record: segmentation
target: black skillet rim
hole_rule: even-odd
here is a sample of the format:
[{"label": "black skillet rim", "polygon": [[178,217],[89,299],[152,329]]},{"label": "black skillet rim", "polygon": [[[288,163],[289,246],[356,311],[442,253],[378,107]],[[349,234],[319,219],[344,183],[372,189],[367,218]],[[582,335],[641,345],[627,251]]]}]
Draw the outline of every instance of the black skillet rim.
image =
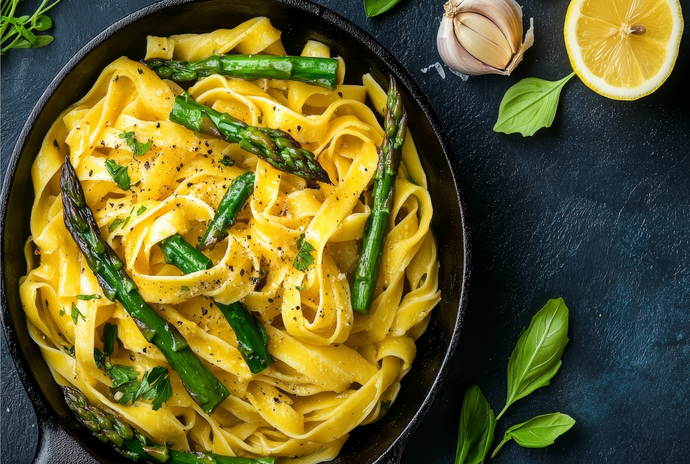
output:
[{"label": "black skillet rim", "polygon": [[[395,448],[402,448],[428,411],[447,374],[456,349],[467,306],[471,255],[469,244],[470,236],[467,215],[467,196],[457,160],[450,141],[438,117],[420,87],[395,57],[368,33],[347,19],[325,7],[313,3],[309,0],[271,0],[298,8],[315,15],[344,31],[355,38],[379,57],[408,91],[408,95],[420,105],[441,147],[443,155],[451,171],[453,184],[461,215],[463,246],[463,267],[460,303],[451,341],[435,380],[422,404],[410,422],[381,457],[388,456]],[[4,251],[4,236],[7,206],[19,159],[31,129],[54,91],[80,61],[95,48],[121,28],[146,16],[157,13],[170,7],[193,3],[195,0],[163,0],[140,9],[118,20],[87,43],[66,63],[51,82],[35,104],[16,141],[7,168],[0,197],[0,262]],[[37,417],[46,414],[57,420],[57,413],[50,407],[29,367],[25,356],[19,345],[8,309],[3,266],[0,265],[0,316],[7,345],[21,381],[36,411]]]}]

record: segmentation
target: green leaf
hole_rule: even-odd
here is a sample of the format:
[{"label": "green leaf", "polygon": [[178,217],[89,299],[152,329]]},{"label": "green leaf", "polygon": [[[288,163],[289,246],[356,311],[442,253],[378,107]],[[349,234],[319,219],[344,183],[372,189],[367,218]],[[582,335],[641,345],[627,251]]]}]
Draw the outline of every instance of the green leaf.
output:
[{"label": "green leaf", "polygon": [[99,368],[105,368],[106,362],[105,358],[102,352],[96,348],[94,348],[94,360],[96,364]]},{"label": "green leaf", "polygon": [[[110,377],[113,382],[113,388],[118,389],[122,386],[133,381],[137,380],[138,376],[137,372],[133,368],[128,366],[118,365],[112,365],[106,364],[106,371]],[[138,387],[138,381],[137,383],[137,389]]]},{"label": "green leaf", "polygon": [[310,243],[305,241],[305,234],[301,234],[297,242],[297,246],[299,250],[297,254],[293,263],[293,267],[301,271],[306,271],[306,269],[314,263],[314,259],[310,252],[314,251],[314,247]]},{"label": "green leaf", "polygon": [[45,15],[40,15],[42,16],[35,17],[32,22],[32,26],[37,30],[42,32],[48,30],[52,26],[52,22],[51,18]]},{"label": "green leaf", "polygon": [[234,161],[227,155],[224,155],[219,161],[219,163],[225,166],[229,167],[234,165]]},{"label": "green leaf", "polygon": [[71,317],[75,325],[77,324],[79,317],[81,317],[84,321],[86,320],[84,316],[79,310],[74,303],[72,303],[71,310]]},{"label": "green leaf", "polygon": [[118,218],[114,220],[109,227],[109,232],[112,233],[123,221],[124,220]]},{"label": "green leaf", "polygon": [[38,35],[40,36],[36,36],[36,39],[31,48],[36,49],[36,48],[40,48],[48,45],[54,41],[53,37],[49,35]]},{"label": "green leaf", "polygon": [[483,461],[493,440],[496,423],[495,415],[488,402],[478,386],[474,385],[466,391],[463,401],[458,432],[458,440],[455,464],[477,464]]},{"label": "green leaf", "polygon": [[569,311],[562,298],[550,300],[533,318],[528,329],[523,331],[509,360],[507,371],[508,387],[507,400],[506,405],[498,417],[500,418],[510,405],[539,388],[549,385],[550,381],[560,368],[562,354],[568,341],[568,323]]},{"label": "green leaf", "polygon": [[88,301],[94,299],[101,299],[101,296],[97,294],[91,294],[89,295],[77,295],[77,299],[83,301]]},{"label": "green leaf", "polygon": [[122,139],[125,139],[128,146],[132,152],[136,156],[143,156],[150,148],[153,142],[150,140],[145,143],[138,142],[134,136],[134,131],[129,131],[131,132],[122,133],[118,136]]},{"label": "green leaf", "polygon": [[32,44],[28,41],[24,39],[22,39],[18,41],[10,48],[23,49],[28,49],[32,48]]},{"label": "green leaf", "polygon": [[543,127],[550,127],[555,117],[562,88],[576,73],[572,73],[559,81],[552,82],[536,78],[527,78],[520,81],[507,91],[500,104],[498,119],[493,129],[496,132],[502,132],[507,134],[520,133],[525,137],[534,135],[536,131]]},{"label": "green leaf", "polygon": [[119,166],[114,160],[108,159],[105,163],[106,168],[113,179],[119,187],[123,190],[129,190],[131,182],[127,171],[129,167],[125,166]]},{"label": "green leaf", "polygon": [[117,339],[118,331],[118,326],[107,322],[104,327],[103,333],[104,341],[104,345],[103,354],[109,358],[112,354]]},{"label": "green leaf", "polygon": [[364,7],[367,17],[373,17],[388,11],[397,5],[402,0],[364,0]]},{"label": "green leaf", "polygon": [[553,413],[544,415],[538,416],[528,421],[509,428],[506,432],[503,439],[492,454],[492,458],[496,455],[503,445],[512,439],[519,445],[526,448],[542,448],[550,445],[554,443],[556,438],[563,434],[573,427],[575,423],[574,419],[567,415],[559,413]]}]

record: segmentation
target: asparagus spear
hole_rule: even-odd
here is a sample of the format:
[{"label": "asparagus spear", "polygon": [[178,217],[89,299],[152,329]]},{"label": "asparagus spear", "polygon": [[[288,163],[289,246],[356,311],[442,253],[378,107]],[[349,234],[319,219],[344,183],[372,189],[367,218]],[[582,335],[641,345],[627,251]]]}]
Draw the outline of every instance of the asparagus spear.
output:
[{"label": "asparagus spear", "polygon": [[82,187],[67,154],[60,177],[65,225],[97,278],[106,297],[113,301],[117,300],[131,316],[146,339],[160,349],[173,369],[177,372],[190,395],[208,414],[230,394],[224,386],[195,355],[185,340],[175,327],[168,323],[151,308],[138,293],[136,284],[125,271],[124,264],[113,250],[102,238],[93,214],[86,203]]},{"label": "asparagus spear", "polygon": [[363,241],[359,260],[356,268],[352,290],[352,308],[361,313],[368,314],[372,304],[381,262],[383,247],[388,230],[388,222],[394,199],[395,181],[401,159],[402,146],[406,135],[408,119],[403,100],[396,82],[391,75],[387,103],[384,140],[379,148],[379,161],[374,183],[373,194],[373,208],[365,228]]},{"label": "asparagus spear", "polygon": [[237,215],[252,193],[254,188],[255,174],[252,172],[246,172],[234,179],[231,185],[226,192],[220,204],[201,241],[198,246],[199,250],[203,250],[213,245],[224,238],[228,235],[228,230],[235,222]]},{"label": "asparagus spear", "polygon": [[115,414],[111,414],[100,408],[91,404],[82,392],[72,387],[62,387],[67,405],[81,423],[100,440],[105,443],[109,443],[122,455],[136,461],[140,459],[151,463],[182,464],[275,464],[275,459],[266,457],[256,458],[247,458],[223,456],[210,453],[196,452],[180,452],[166,447],[153,444],[143,435],[136,431],[127,423],[123,421]]},{"label": "asparagus spear", "polygon": [[143,60],[145,64],[162,78],[172,79],[177,82],[189,81],[215,74],[237,77],[249,80],[264,78],[278,79],[298,81],[332,90],[336,89],[336,82],[338,67],[338,60],[330,58],[293,56],[251,55],[216,55],[194,62],[157,59]]},{"label": "asparagus spear", "polygon": [[290,135],[284,131],[262,127],[250,126],[226,113],[222,113],[196,102],[188,93],[184,92],[175,99],[169,120],[180,124],[192,130],[238,144],[241,148],[262,158],[277,169],[286,172],[291,173],[309,180],[331,183],[327,174],[316,160],[314,154],[302,148],[298,142]]},{"label": "asparagus spear", "polygon": [[[225,316],[236,335],[238,344],[238,348],[253,375],[260,372],[271,364],[271,358],[267,348],[268,339],[263,327],[250,313],[244,304],[237,302],[227,305],[214,301],[214,303]],[[163,252],[167,263],[176,265],[186,274],[206,269],[193,255],[201,253],[177,234],[169,239],[159,242],[159,246]]]}]

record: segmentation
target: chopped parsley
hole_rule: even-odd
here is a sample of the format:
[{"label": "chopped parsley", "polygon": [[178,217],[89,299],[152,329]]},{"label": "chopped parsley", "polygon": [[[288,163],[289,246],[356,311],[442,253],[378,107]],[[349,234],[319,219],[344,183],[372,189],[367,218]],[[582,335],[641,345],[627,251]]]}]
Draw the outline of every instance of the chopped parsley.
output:
[{"label": "chopped parsley", "polygon": [[117,338],[118,330],[118,326],[108,322],[105,324],[103,332],[104,341],[104,345],[103,354],[109,358],[112,354]]},{"label": "chopped parsley", "polygon": [[78,309],[74,303],[72,303],[71,310],[71,317],[75,325],[78,323],[79,316],[80,318],[81,316],[82,320],[86,321],[85,317]]},{"label": "chopped parsley", "polygon": [[137,211],[137,216],[139,216],[144,213],[147,209],[147,207],[143,206],[141,206]]},{"label": "chopped parsley", "polygon": [[128,146],[132,152],[135,156],[141,156],[145,154],[150,148],[153,142],[150,140],[145,143],[138,142],[134,136],[134,131],[129,132],[122,133],[118,136],[122,139],[126,139],[125,140]]},{"label": "chopped parsley", "polygon": [[314,263],[314,259],[310,252],[315,250],[313,246],[308,242],[305,241],[305,235],[303,232],[300,236],[297,242],[297,246],[299,251],[294,260],[293,267],[300,271],[306,271],[307,268]]},{"label": "chopped parsley", "polygon": [[118,218],[116,219],[115,219],[111,225],[110,225],[108,230],[112,233],[123,221],[123,220]]},{"label": "chopped parsley", "polygon": [[219,163],[227,167],[233,166],[234,165],[234,161],[227,155],[224,155],[219,161]]}]

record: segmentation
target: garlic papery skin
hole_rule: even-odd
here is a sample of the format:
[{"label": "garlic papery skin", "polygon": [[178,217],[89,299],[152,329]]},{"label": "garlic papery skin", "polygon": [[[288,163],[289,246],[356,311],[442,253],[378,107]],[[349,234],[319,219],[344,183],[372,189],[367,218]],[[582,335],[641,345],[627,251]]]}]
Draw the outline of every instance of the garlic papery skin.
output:
[{"label": "garlic papery skin", "polygon": [[440,55],[446,65],[466,79],[468,75],[498,74],[509,75],[521,61],[524,53],[534,42],[533,21],[530,17],[530,27],[522,42],[522,8],[513,0],[449,0],[445,6],[445,10],[437,36],[437,44]]}]

